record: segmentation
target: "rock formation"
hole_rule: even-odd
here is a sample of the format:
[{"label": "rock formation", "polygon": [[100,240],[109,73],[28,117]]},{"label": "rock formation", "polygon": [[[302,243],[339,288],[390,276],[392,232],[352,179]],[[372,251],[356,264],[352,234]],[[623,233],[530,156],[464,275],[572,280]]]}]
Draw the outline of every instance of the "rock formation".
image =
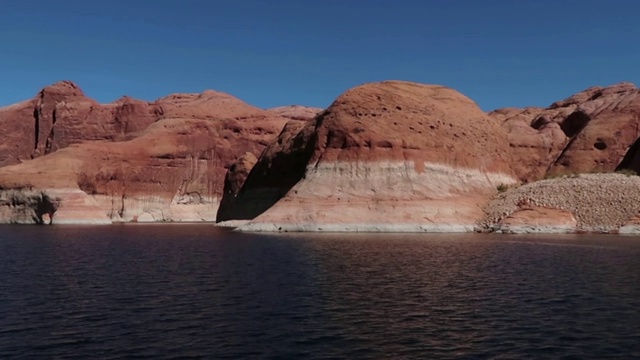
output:
[{"label": "rock formation", "polygon": [[224,213],[226,211],[231,211],[229,209],[234,206],[235,199],[251,170],[257,161],[256,156],[252,153],[248,152],[243,155],[230,166],[225,177],[223,195],[217,215],[217,221],[221,221],[228,220],[230,216]]},{"label": "rock formation", "polygon": [[6,107],[0,108],[0,125],[6,132],[8,141],[0,145],[0,166],[15,164],[56,151],[67,146],[89,140],[105,140],[112,141],[123,140],[127,135],[144,130],[148,125],[161,118],[162,108],[159,104],[151,104],[126,97],[110,104],[102,105],[87,97],[77,85],[67,80],[47,87],[40,91],[34,99]]},{"label": "rock formation", "polygon": [[45,193],[24,188],[17,188],[15,189],[0,189],[0,224],[14,223],[15,224],[45,224],[50,223],[52,215],[57,211],[59,204],[59,200]]},{"label": "rock formation", "polygon": [[498,225],[496,230],[503,233],[572,233],[576,231],[577,225],[577,221],[572,213],[569,211],[558,209],[541,207],[533,205],[524,205],[519,208],[501,221]]},{"label": "rock formation", "polygon": [[[488,115],[499,121],[507,131],[514,161],[513,167],[521,180],[527,182],[538,180],[547,175],[593,172],[611,172],[617,169],[626,168],[640,169],[640,165],[632,160],[638,158],[631,154],[624,163],[625,156],[640,134],[640,89],[629,83],[622,83],[607,87],[593,87],[561,101],[556,102],[547,108],[502,109],[492,112]],[[631,149],[635,152],[638,146]]]},{"label": "rock formation", "polygon": [[[25,162],[0,168],[0,188],[22,188],[54,194],[60,199],[60,207],[53,217],[53,222],[104,223],[114,221],[214,221],[227,168],[244,152],[259,154],[290,120],[251,106],[227,94],[211,91],[200,94],[175,94],[148,104],[125,97],[112,104],[100,105],[85,97],[77,86],[66,81],[44,89],[35,100],[3,108],[0,112],[2,124],[12,131],[10,138],[33,139],[27,146],[5,145],[15,150],[0,149],[5,162]],[[22,127],[31,112],[36,124]]]},{"label": "rock formation", "polygon": [[286,106],[278,107],[267,109],[267,111],[271,112],[277,115],[294,120],[309,120],[313,119],[313,118],[324,109],[319,108],[303,106],[299,105],[292,105],[290,106]]},{"label": "rock formation", "polygon": [[121,141],[133,138],[157,120],[176,118],[208,120],[233,119],[240,121],[247,119],[268,118],[281,120],[285,119],[308,120],[322,109],[295,105],[264,110],[253,107],[227,94],[209,90],[201,94],[173,94],[149,103],[125,96],[110,104],[100,104],[85,95],[78,85],[69,81],[62,81],[45,88],[33,99],[13,105],[0,108],[0,125],[8,133],[7,141],[0,145],[0,167],[18,163],[53,152],[71,145],[91,140]]},{"label": "rock formation", "polygon": [[640,212],[640,176],[611,173],[609,174],[585,174],[565,176],[539,181],[510,189],[494,197],[486,208],[486,215],[479,225],[484,231],[515,232],[617,232],[622,226],[634,224],[633,220]]},{"label": "rock formation", "polygon": [[396,81],[360,85],[340,95],[327,110],[292,105],[263,111],[225,93],[206,91],[201,94],[174,94],[149,103],[125,97],[110,104],[99,104],[87,96],[72,82],[60,82],[44,89],[33,99],[0,109],[0,124],[7,134],[0,148],[0,222],[109,224],[114,221],[222,221],[248,231],[371,231],[640,232],[640,199],[635,199],[640,177],[586,172],[640,171],[640,90],[630,83],[591,88],[544,108],[501,109],[485,114],[473,101],[449,88]]},{"label": "rock formation", "polygon": [[482,207],[499,184],[511,184],[517,182],[512,175],[506,134],[494,120],[487,117],[473,101],[448,88],[395,81],[361,85],[342,95],[326,110],[299,129],[295,126],[285,127],[279,136],[262,154],[235,200],[232,219],[254,219],[244,230],[413,231],[470,231],[482,213]]}]

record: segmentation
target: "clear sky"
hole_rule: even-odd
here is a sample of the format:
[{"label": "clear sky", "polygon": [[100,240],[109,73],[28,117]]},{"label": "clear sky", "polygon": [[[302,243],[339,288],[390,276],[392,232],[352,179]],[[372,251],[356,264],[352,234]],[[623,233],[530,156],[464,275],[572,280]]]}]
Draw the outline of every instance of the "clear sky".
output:
[{"label": "clear sky", "polygon": [[485,110],[508,106],[544,106],[590,86],[630,81],[640,85],[640,0],[225,0],[56,0],[7,0],[0,3],[0,106],[35,96],[40,88],[60,80],[73,80],[81,86],[87,95],[103,102],[110,102],[124,95],[150,100],[175,92],[199,92],[210,89],[228,92],[256,106],[265,107],[296,104],[325,107],[347,89],[365,82],[394,79],[446,85],[455,88],[476,101]]}]

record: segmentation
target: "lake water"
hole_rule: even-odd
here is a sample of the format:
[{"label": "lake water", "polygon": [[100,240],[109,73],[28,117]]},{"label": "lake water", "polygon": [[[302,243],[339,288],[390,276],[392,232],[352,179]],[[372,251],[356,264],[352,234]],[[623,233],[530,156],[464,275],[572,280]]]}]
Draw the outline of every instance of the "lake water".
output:
[{"label": "lake water", "polygon": [[310,234],[262,235],[230,233],[205,225],[126,225],[99,227],[70,227],[0,226],[0,359],[233,359],[252,358],[295,359],[404,359],[475,359],[562,358],[569,359],[640,358],[640,238],[615,236],[548,236],[381,234]]}]

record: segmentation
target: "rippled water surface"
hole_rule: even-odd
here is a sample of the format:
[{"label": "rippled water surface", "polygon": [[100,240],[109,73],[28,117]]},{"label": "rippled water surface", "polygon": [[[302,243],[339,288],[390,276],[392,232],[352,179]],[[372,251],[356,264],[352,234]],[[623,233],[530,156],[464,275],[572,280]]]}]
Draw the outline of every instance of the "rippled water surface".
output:
[{"label": "rippled water surface", "polygon": [[101,227],[0,227],[0,359],[98,359],[279,358],[286,359],[375,358],[456,358],[465,359],[564,358],[569,359],[640,358],[640,238],[609,236],[559,236],[332,234],[267,236],[224,232],[207,225],[126,225]]}]

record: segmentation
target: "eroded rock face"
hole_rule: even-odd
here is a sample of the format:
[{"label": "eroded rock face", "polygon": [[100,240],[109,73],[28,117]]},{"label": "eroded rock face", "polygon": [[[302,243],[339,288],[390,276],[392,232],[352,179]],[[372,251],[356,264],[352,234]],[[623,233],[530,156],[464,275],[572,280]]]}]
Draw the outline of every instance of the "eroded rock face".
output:
[{"label": "eroded rock face", "polygon": [[33,99],[8,106],[0,108],[0,127],[3,135],[0,144],[0,167],[3,166],[29,160],[35,148],[35,128],[34,111],[37,101]]},{"label": "eroded rock face", "polygon": [[242,229],[256,230],[451,231],[469,231],[481,213],[482,205],[500,184],[510,184],[516,181],[512,175],[506,133],[495,121],[487,117],[471,100],[449,88],[394,81],[362,85],[351,89],[337,99],[330,107],[300,129],[286,127],[277,139],[262,154],[236,199],[236,219],[256,219]]},{"label": "eroded rock face", "polygon": [[290,105],[292,106],[287,106],[271,108],[266,110],[277,115],[294,120],[303,120],[305,121],[313,119],[313,118],[324,109],[319,108],[303,106],[299,105]]},{"label": "eroded rock face", "polygon": [[576,231],[577,227],[577,221],[574,215],[569,211],[565,210],[541,207],[529,204],[520,207],[500,222],[495,228],[496,231],[503,233],[572,233]]},{"label": "eroded rock face", "polygon": [[488,114],[493,118],[499,121],[507,132],[508,140],[511,148],[510,153],[513,159],[512,167],[521,181],[528,182],[543,178],[547,173],[550,167],[556,160],[568,142],[568,138],[561,129],[559,124],[551,120],[548,114],[545,115],[545,109],[533,108],[518,109],[510,108],[497,110]]},{"label": "eroded rock face", "polygon": [[488,114],[493,118],[499,121],[508,133],[514,161],[514,169],[521,180],[528,182],[540,179],[547,175],[570,173],[580,173],[596,171],[611,172],[620,168],[629,168],[640,170],[633,154],[623,164],[623,159],[640,134],[640,90],[630,83],[622,83],[607,87],[593,87],[556,103],[545,109],[536,108],[516,109],[501,109]]},{"label": "eroded rock face", "polygon": [[[32,145],[36,150],[34,154],[47,153],[22,163],[0,168],[0,186],[7,188],[32,187],[37,190],[58,191],[62,209],[68,209],[68,215],[53,217],[53,223],[62,221],[65,216],[68,222],[141,221],[214,221],[223,189],[224,176],[228,167],[243,153],[259,154],[289,120],[249,105],[227,94],[211,91],[200,94],[174,94],[149,104],[125,97],[112,104],[99,105],[85,97],[72,83],[62,83],[42,91],[42,100],[36,104],[41,114],[38,118],[42,124],[53,124],[50,130],[40,128],[49,140],[41,141],[40,137]],[[89,215],[99,208],[104,216],[81,216],[83,207]],[[31,103],[21,104],[15,108],[26,110]],[[102,122],[102,134],[92,126]],[[90,198],[81,197],[76,190],[86,193]],[[83,134],[82,142],[74,143],[80,138],[75,134]]]},{"label": "eroded rock face", "polygon": [[[240,132],[241,127],[229,120],[240,121],[262,119],[278,119],[282,124],[287,119],[306,120],[312,118],[319,109],[300,106],[283,107],[265,111],[249,105],[234,97],[224,93],[208,90],[200,94],[173,94],[151,102],[141,101],[125,96],[110,104],[100,104],[85,95],[78,85],[69,81],[62,81],[47,87],[40,91],[34,99],[6,107],[0,108],[0,125],[8,135],[7,140],[0,145],[0,166],[11,165],[54,152],[70,145],[92,140],[113,141],[121,141],[135,138],[152,123],[164,119],[172,119],[227,120],[229,128]],[[254,131],[259,135],[261,131],[259,128]]]},{"label": "eroded rock face", "polygon": [[[60,82],[44,89],[33,99],[0,109],[0,125],[8,134],[0,146],[0,167],[0,184],[2,191],[28,188],[57,200],[57,214],[36,214],[0,203],[0,216],[5,222],[108,223],[115,221],[214,221],[221,195],[226,194],[217,220],[252,220],[243,230],[380,231],[470,231],[484,215],[483,210],[499,185],[533,182],[549,175],[625,169],[640,171],[640,90],[630,83],[591,88],[545,108],[501,109],[485,115],[471,100],[446,87],[391,81],[360,86],[343,93],[327,110],[295,106],[261,110],[222,92],[206,91],[201,94],[174,94],[149,103],[125,97],[110,104],[97,104],[71,82]],[[627,177],[586,179],[561,189],[566,193],[550,198],[538,192],[545,183],[535,183],[536,203],[510,206],[507,212],[493,212],[481,222],[485,228],[496,225],[506,229],[576,229],[580,231],[613,231],[637,228],[637,206],[624,200],[637,184]],[[24,210],[38,202],[28,194]],[[589,203],[576,194],[576,189],[592,197]],[[597,205],[598,212],[587,211],[588,204]],[[593,185],[600,193],[585,189]],[[488,206],[501,203],[494,198]],[[261,155],[257,163],[251,155]]]},{"label": "eroded rock face", "polygon": [[[543,232],[555,232],[550,230],[546,231],[544,227],[572,229],[570,231],[587,232],[616,232],[635,215],[640,213],[640,194],[637,190],[640,186],[640,177],[620,174],[580,174],[543,180],[510,189],[494,197],[485,207],[485,218],[478,224],[482,229],[502,231],[504,225],[534,229],[538,227]],[[528,208],[535,209],[536,213],[523,211]],[[576,219],[575,227],[568,213]]]},{"label": "eroded rock face", "polygon": [[15,189],[0,189],[0,224],[4,223],[23,224],[50,224],[53,216],[59,208],[59,199],[44,192],[26,188],[17,188]]},{"label": "eroded rock face", "polygon": [[40,91],[34,99],[6,107],[0,108],[0,124],[7,134],[8,141],[0,146],[0,166],[18,163],[53,152],[70,145],[90,140],[98,140],[115,141],[122,140],[129,134],[143,130],[149,125],[161,117],[161,106],[125,97],[111,104],[100,104],[85,96],[81,89],[74,82],[64,81],[47,87]]}]

